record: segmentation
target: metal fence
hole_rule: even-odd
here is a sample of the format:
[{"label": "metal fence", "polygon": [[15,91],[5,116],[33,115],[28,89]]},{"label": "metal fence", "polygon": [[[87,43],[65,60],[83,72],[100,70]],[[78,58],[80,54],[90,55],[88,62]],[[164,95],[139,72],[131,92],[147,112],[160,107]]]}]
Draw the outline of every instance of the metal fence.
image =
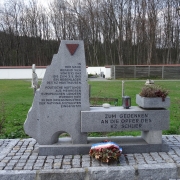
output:
[{"label": "metal fence", "polygon": [[152,78],[171,79],[180,79],[180,66],[179,64],[177,65],[124,65],[112,66],[111,69],[111,76],[113,79],[124,78]]}]

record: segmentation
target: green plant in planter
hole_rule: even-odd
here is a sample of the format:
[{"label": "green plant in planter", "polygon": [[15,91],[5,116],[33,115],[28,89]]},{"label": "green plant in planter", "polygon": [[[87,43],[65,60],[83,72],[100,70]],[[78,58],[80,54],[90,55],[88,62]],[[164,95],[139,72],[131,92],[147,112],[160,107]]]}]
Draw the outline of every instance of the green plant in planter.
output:
[{"label": "green plant in planter", "polygon": [[161,97],[163,102],[164,100],[165,102],[165,99],[167,96],[169,92],[169,91],[159,86],[155,85],[145,85],[142,89],[140,93],[139,94],[140,96],[145,97]]}]

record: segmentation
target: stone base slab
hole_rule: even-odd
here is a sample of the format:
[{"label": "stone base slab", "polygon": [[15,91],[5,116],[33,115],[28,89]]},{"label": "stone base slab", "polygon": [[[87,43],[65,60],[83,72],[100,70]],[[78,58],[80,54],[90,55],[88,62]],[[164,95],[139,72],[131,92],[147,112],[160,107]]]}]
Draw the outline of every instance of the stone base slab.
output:
[{"label": "stone base slab", "polygon": [[46,156],[50,155],[54,156],[59,155],[81,155],[88,154],[92,144],[98,143],[107,140],[117,143],[121,148],[122,146],[123,154],[140,153],[159,152],[168,152],[169,150],[169,146],[163,140],[162,144],[148,144],[143,138],[139,137],[131,137],[127,136],[129,137],[110,137],[112,138],[104,137],[89,137],[88,140],[88,144],[72,144],[71,142],[71,138],[60,138],[58,143],[51,145],[39,145],[39,155],[42,156]]}]

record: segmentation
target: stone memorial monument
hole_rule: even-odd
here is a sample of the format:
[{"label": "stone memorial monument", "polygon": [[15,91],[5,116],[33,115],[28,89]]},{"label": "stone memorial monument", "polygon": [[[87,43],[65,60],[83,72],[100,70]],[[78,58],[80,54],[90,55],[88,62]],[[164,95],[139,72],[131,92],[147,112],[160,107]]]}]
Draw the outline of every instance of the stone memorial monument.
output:
[{"label": "stone memorial monument", "polygon": [[81,127],[80,116],[80,112],[84,110],[89,110],[89,90],[87,82],[86,69],[84,49],[83,41],[62,41],[59,49],[58,54],[54,55],[51,65],[47,67],[46,72],[44,77],[40,88],[36,92],[32,106],[29,111],[27,118],[24,125],[25,132],[30,136],[37,140],[40,145],[48,145],[53,144],[58,142],[59,135],[64,132],[66,132],[71,136],[73,144],[81,143],[87,143],[87,133],[82,133],[80,129]]},{"label": "stone memorial monument", "polygon": [[[51,65],[47,67],[45,75],[40,88],[36,90],[33,103],[28,113],[24,126],[25,132],[30,136],[37,140],[39,144],[39,155],[78,154],[88,154],[90,148],[93,143],[100,142],[107,139],[118,143],[123,149],[123,153],[138,153],[157,152],[162,151],[166,152],[169,150],[168,145],[163,142],[162,137],[162,130],[165,130],[169,128],[169,112],[166,108],[156,109],[146,109],[136,106],[132,106],[128,109],[123,108],[122,106],[94,107],[90,107],[89,100],[89,89],[87,81],[84,47],[83,41],[71,41],[65,40],[61,42],[58,54],[54,55]],[[142,135],[138,137],[113,137],[109,138],[105,137],[99,138],[87,138],[87,132],[111,132],[113,131],[142,131]],[[71,138],[59,138],[59,135],[65,132],[69,134]]]}]

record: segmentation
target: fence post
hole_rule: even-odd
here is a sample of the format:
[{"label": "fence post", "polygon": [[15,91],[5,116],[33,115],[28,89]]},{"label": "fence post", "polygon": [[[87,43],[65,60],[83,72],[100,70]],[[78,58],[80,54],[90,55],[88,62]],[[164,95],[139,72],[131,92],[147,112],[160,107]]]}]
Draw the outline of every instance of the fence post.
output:
[{"label": "fence post", "polygon": [[150,77],[150,66],[148,66],[148,77]]},{"label": "fence post", "polygon": [[136,78],[136,66],[134,66],[134,78]]},{"label": "fence post", "polygon": [[116,75],[115,68],[115,64],[114,66],[114,79],[116,79]]},{"label": "fence post", "polygon": [[164,79],[164,66],[162,66],[162,79]]}]

